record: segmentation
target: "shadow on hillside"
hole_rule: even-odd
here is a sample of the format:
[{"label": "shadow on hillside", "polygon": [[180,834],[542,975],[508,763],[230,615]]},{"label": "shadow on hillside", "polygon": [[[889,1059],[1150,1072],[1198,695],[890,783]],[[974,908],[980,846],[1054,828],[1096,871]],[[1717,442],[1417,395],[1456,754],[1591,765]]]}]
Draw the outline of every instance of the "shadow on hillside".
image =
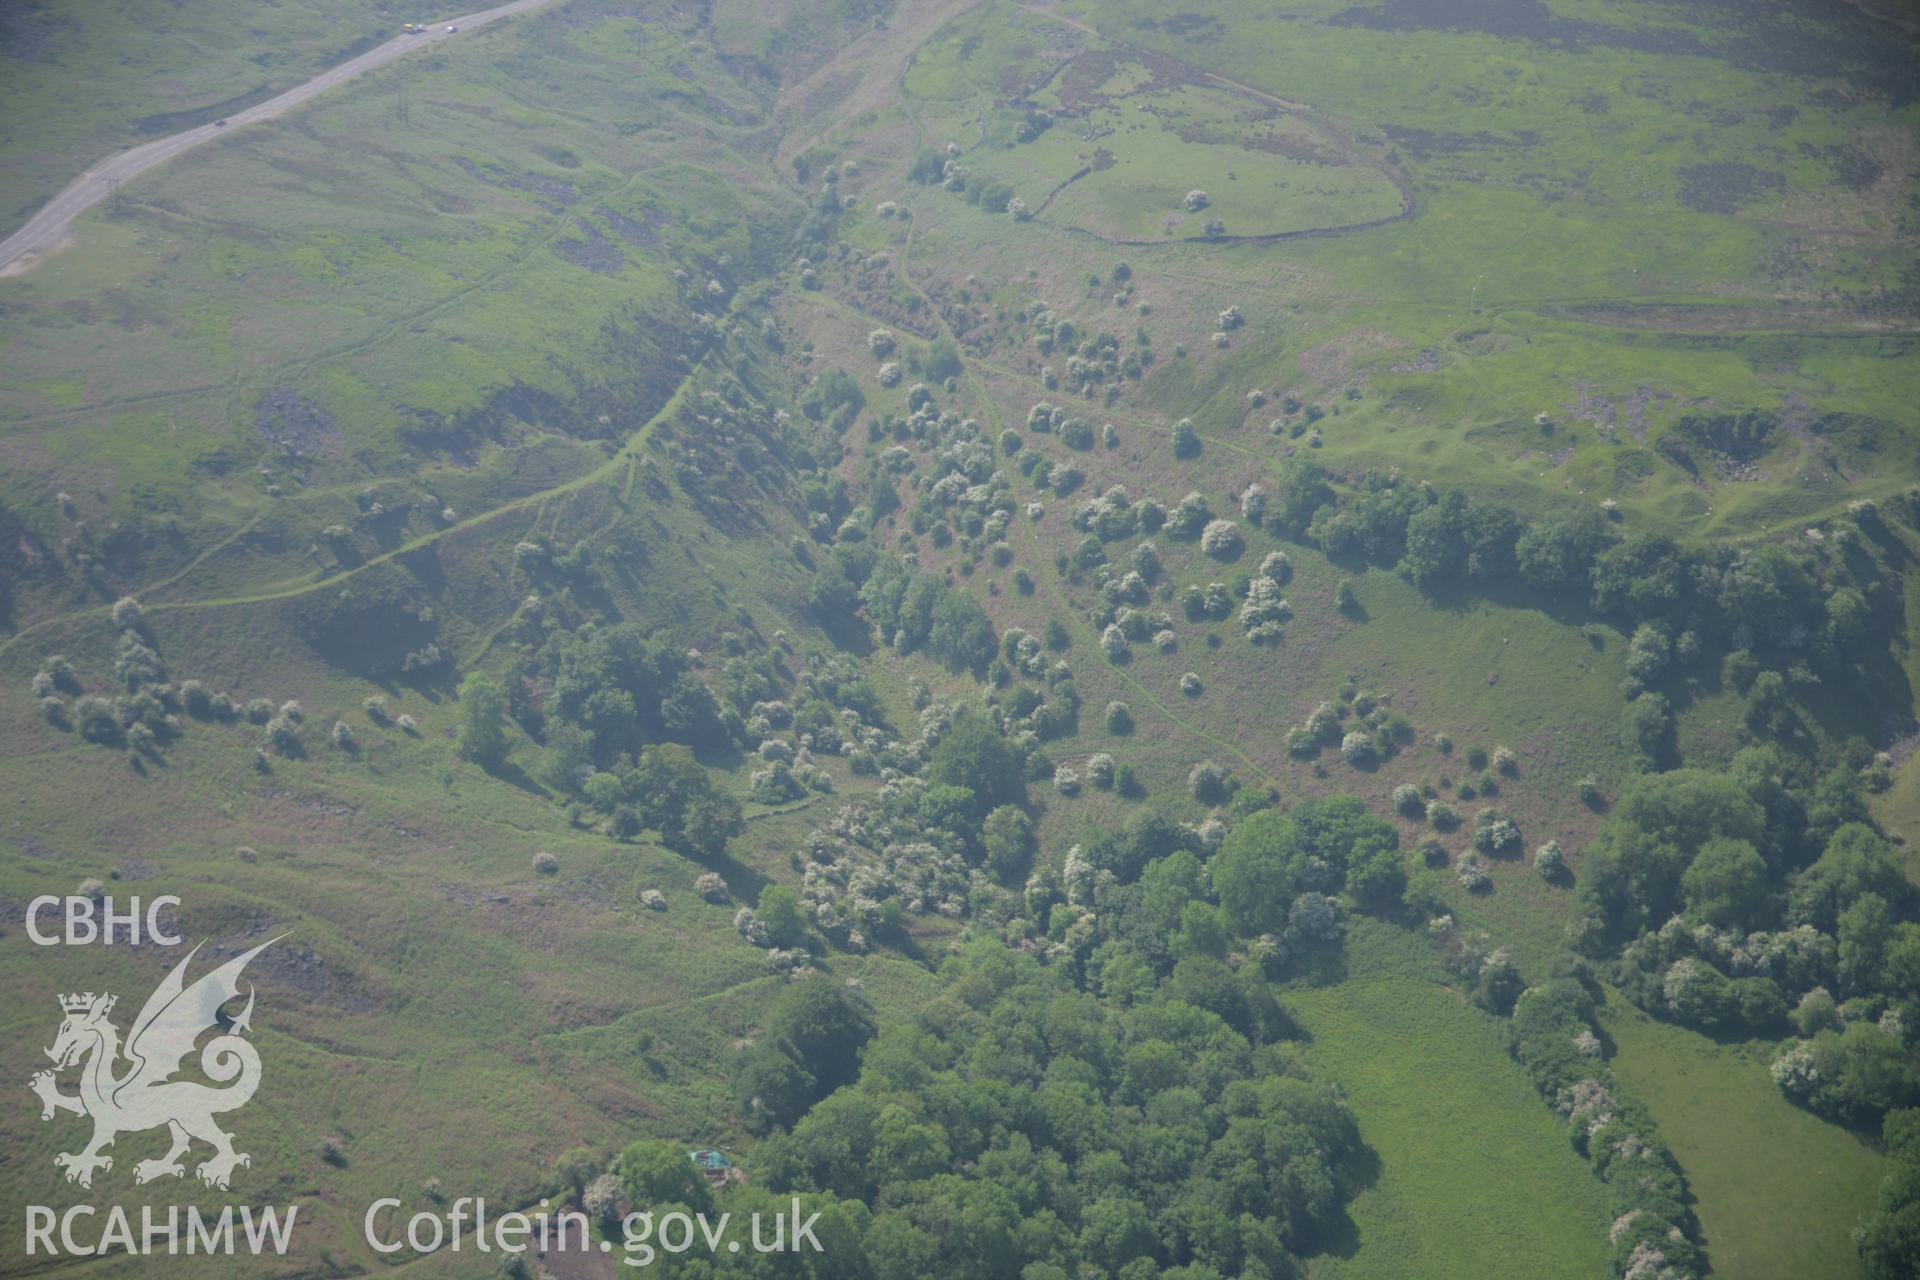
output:
[{"label": "shadow on hillside", "polygon": [[519,765],[507,761],[485,767],[485,772],[492,778],[506,783],[530,795],[544,800],[549,798],[550,794],[547,789],[531,777]]},{"label": "shadow on hillside", "polygon": [[1878,748],[1907,732],[1914,721],[1913,689],[1901,665],[1887,648],[1881,647],[1853,665],[1852,672],[1838,679],[1827,678],[1820,685],[1798,692],[1799,706],[1829,740],[1841,741],[1858,734]]},{"label": "shadow on hillside", "polygon": [[1421,588],[1421,596],[1430,607],[1461,615],[1482,604],[1536,612],[1561,625],[1575,629],[1593,625],[1614,628],[1614,620],[1594,612],[1582,596],[1574,593],[1548,593],[1511,577],[1489,582],[1444,582]]},{"label": "shadow on hillside", "polygon": [[697,866],[717,874],[725,881],[734,902],[743,904],[758,901],[762,891],[771,881],[757,870],[733,857],[731,853],[723,852],[715,856],[698,857],[687,854],[676,854]]},{"label": "shadow on hillside", "polygon": [[[389,698],[399,702],[409,693],[436,707],[443,699],[450,697],[455,685],[446,675],[437,673],[429,677],[397,677],[389,672],[371,677],[372,682]],[[395,717],[406,708],[397,705],[392,711]]]},{"label": "shadow on hillside", "polygon": [[1345,981],[1348,975],[1348,965],[1345,945],[1317,947],[1301,958],[1297,966],[1298,980],[1311,987],[1331,987]]},{"label": "shadow on hillside", "polygon": [[920,939],[904,932],[895,935],[892,945],[903,957],[917,964],[928,965],[933,963],[933,959],[922,946]]},{"label": "shadow on hillside", "polygon": [[832,615],[816,610],[810,610],[818,625],[838,649],[864,658],[874,652],[872,628],[861,614],[851,611]]},{"label": "shadow on hillside", "polygon": [[[1358,1142],[1353,1150],[1334,1167],[1333,1173],[1346,1199],[1376,1185],[1383,1167],[1383,1161],[1371,1146]],[[1362,1246],[1358,1227],[1343,1203],[1325,1230],[1313,1242],[1309,1256],[1327,1256],[1343,1259],[1353,1258]]]}]

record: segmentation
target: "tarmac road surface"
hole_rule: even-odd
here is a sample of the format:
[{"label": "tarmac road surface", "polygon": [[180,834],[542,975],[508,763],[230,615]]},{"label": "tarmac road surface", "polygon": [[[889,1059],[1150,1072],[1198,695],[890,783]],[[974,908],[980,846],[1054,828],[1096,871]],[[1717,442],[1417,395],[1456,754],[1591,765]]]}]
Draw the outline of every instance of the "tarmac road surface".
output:
[{"label": "tarmac road surface", "polygon": [[20,274],[34,265],[35,258],[61,246],[68,238],[74,218],[109,195],[116,184],[135,177],[172,158],[249,123],[275,118],[303,101],[417,49],[451,39],[502,18],[543,6],[553,0],[515,0],[475,14],[431,24],[423,34],[403,34],[365,53],[333,67],[271,99],[226,117],[224,125],[207,124],[125,150],[87,171],[34,214],[24,226],[0,242],[0,276]]}]

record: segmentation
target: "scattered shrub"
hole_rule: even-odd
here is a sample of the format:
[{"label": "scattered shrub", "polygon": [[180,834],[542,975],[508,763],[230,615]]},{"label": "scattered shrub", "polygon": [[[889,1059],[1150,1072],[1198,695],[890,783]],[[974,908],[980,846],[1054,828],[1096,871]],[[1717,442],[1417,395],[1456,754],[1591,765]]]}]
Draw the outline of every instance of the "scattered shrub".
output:
[{"label": "scattered shrub", "polygon": [[1248,638],[1256,643],[1280,637],[1282,624],[1292,615],[1290,602],[1281,594],[1281,589],[1274,579],[1264,576],[1252,578],[1241,612],[1241,621]]},{"label": "scattered shrub", "polygon": [[74,708],[74,719],[79,732],[84,739],[105,745],[117,745],[124,739],[124,729],[112,704],[105,698],[89,695],[79,699]]},{"label": "scattered shrub", "polygon": [[54,654],[44,658],[40,667],[40,674],[47,676],[55,688],[70,693],[79,693],[83,688],[69,660],[63,655]]},{"label": "scattered shrub", "polygon": [[1106,706],[1105,721],[1108,732],[1117,735],[1131,734],[1136,725],[1128,704],[1122,701],[1112,701]]},{"label": "scattered shrub", "polygon": [[1461,858],[1457,874],[1458,882],[1471,892],[1480,892],[1490,887],[1491,881],[1480,865],[1475,854],[1467,853]]},{"label": "scattered shrub", "polygon": [[212,712],[212,698],[201,681],[190,679],[180,683],[178,693],[181,704],[188,713],[198,718],[204,718]]},{"label": "scattered shrub", "polygon": [[1211,509],[1203,495],[1190,491],[1167,518],[1167,529],[1174,537],[1185,538],[1198,537],[1212,517]]},{"label": "scattered shrub", "polygon": [[619,1177],[612,1173],[603,1173],[587,1184],[581,1193],[581,1207],[584,1212],[604,1227],[612,1224],[618,1216],[622,1201],[623,1188]]},{"label": "scattered shrub", "polygon": [[1537,849],[1534,858],[1534,869],[1545,880],[1554,881],[1563,874],[1565,868],[1564,855],[1556,840],[1548,840]]},{"label": "scattered shrub", "polygon": [[1479,852],[1493,857],[1505,856],[1518,850],[1522,844],[1522,838],[1518,829],[1512,821],[1495,809],[1488,808],[1476,815],[1473,837],[1475,847]]},{"label": "scattered shrub", "polygon": [[[1249,485],[1241,495],[1240,506],[1243,517],[1257,528],[1264,522],[1267,496],[1265,489],[1259,483]],[[1285,557],[1281,555],[1283,563]]]},{"label": "scattered shrub", "polygon": [[1209,760],[1196,763],[1189,772],[1188,783],[1193,799],[1211,805],[1218,804],[1224,801],[1228,796],[1227,773],[1216,763]]},{"label": "scattered shrub", "polygon": [[1221,558],[1228,558],[1238,552],[1243,544],[1236,523],[1223,519],[1216,519],[1206,525],[1201,537],[1201,548],[1206,554]]},{"label": "scattered shrub", "polygon": [[1176,459],[1187,459],[1197,456],[1201,450],[1201,441],[1190,419],[1182,418],[1173,424],[1171,436],[1172,440],[1173,453]]},{"label": "scattered shrub", "polygon": [[267,742],[282,754],[290,756],[298,753],[300,748],[299,729],[297,721],[283,712],[274,716],[266,723]]},{"label": "scattered shrub", "polygon": [[558,862],[556,857],[548,851],[541,850],[535,853],[531,861],[532,870],[538,874],[549,875],[556,873],[558,869]]}]

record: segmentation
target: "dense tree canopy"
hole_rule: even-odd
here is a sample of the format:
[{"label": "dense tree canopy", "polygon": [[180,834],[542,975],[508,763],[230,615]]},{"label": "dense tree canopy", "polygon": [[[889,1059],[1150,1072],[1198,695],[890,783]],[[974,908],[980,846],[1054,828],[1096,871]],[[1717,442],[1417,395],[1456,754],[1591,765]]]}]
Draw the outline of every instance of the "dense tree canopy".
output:
[{"label": "dense tree canopy", "polygon": [[646,824],[658,830],[667,847],[696,858],[713,858],[723,851],[727,840],[744,830],[740,807],[733,797],[715,786],[708,772],[700,767],[686,747],[667,744],[645,748],[637,767],[619,775],[622,792],[635,805]]},{"label": "dense tree canopy", "polygon": [[1125,1011],[1071,985],[1063,971],[984,943],[947,964],[945,997],[911,1023],[883,1033],[868,1049],[858,1081],[821,1102],[786,1134],[763,1142],[756,1164],[772,1188],[824,1192],[872,1206],[861,1252],[876,1276],[913,1280],[929,1275],[989,1278],[1076,1276],[1092,1265],[1114,1275],[1277,1276],[1293,1274],[1294,1256],[1322,1248],[1339,1221],[1361,1147],[1354,1122],[1332,1090],[1309,1080],[1297,1054],[1284,1044],[1251,1039],[1172,993]]},{"label": "dense tree canopy", "polygon": [[506,704],[498,685],[481,673],[473,673],[464,680],[460,688],[461,719],[456,746],[462,757],[491,768],[503,761],[507,753]]},{"label": "dense tree canopy", "polygon": [[734,1092],[746,1124],[755,1131],[794,1124],[816,1100],[856,1078],[862,1048],[876,1031],[871,1010],[853,992],[823,974],[784,987],[769,1013],[764,1037],[735,1064]]},{"label": "dense tree canopy", "polygon": [[696,1212],[706,1212],[713,1207],[712,1191],[683,1149],[669,1142],[643,1140],[632,1143],[620,1153],[620,1174],[623,1189],[630,1203],[658,1212],[671,1205],[683,1206]]},{"label": "dense tree canopy", "polygon": [[1871,1280],[1905,1280],[1920,1273],[1920,1110],[1909,1108],[1889,1111],[1881,1129],[1889,1166],[1879,1192],[1877,1212],[1868,1220],[1856,1240]]},{"label": "dense tree canopy", "polygon": [[990,620],[970,593],[948,587],[942,579],[913,568],[890,556],[877,559],[860,589],[860,600],[884,640],[903,651],[924,647],[953,670],[981,670],[993,657],[999,644]]},{"label": "dense tree canopy", "polygon": [[1688,769],[1641,778],[1623,795],[1586,856],[1582,888],[1588,949],[1605,957],[1618,944],[1613,979],[1633,1000],[1657,1014],[1711,1031],[1775,1037],[1790,1028],[1796,1033],[1773,1058],[1773,1078],[1791,1098],[1844,1123],[1873,1123],[1887,1110],[1920,1103],[1920,1069],[1908,1028],[1920,1025],[1920,906],[1893,845],[1866,818],[1855,780],[1836,772],[1790,775],[1772,749],[1742,751],[1727,773]]},{"label": "dense tree canopy", "polygon": [[1702,770],[1682,769],[1641,778],[1629,788],[1597,835],[1585,863],[1582,893],[1591,910],[1614,932],[1633,932],[1663,923],[1679,906],[1680,880],[1705,843],[1716,837],[1756,845],[1764,836],[1764,811],[1734,777]]},{"label": "dense tree canopy", "polygon": [[645,744],[666,741],[702,748],[723,745],[728,736],[723,714],[711,691],[688,670],[684,654],[668,640],[651,635],[636,623],[622,623],[590,630],[584,635],[562,630],[551,633],[536,664],[552,680],[549,719],[580,727],[586,734],[583,744],[592,761],[605,766],[621,755],[637,756]]},{"label": "dense tree canopy", "polygon": [[964,714],[956,717],[933,748],[923,774],[930,786],[946,786],[965,790],[970,796],[964,803],[968,814],[978,820],[998,806],[1025,804],[1026,788],[1021,768],[1005,738],[980,716]]},{"label": "dense tree canopy", "polygon": [[1304,802],[1286,815],[1267,809],[1246,817],[1231,831],[1212,864],[1212,878],[1222,906],[1237,928],[1246,933],[1269,932],[1284,925],[1296,897],[1303,892],[1336,893],[1345,888],[1363,909],[1389,912],[1398,906],[1407,881],[1396,829],[1352,796],[1335,796]]}]

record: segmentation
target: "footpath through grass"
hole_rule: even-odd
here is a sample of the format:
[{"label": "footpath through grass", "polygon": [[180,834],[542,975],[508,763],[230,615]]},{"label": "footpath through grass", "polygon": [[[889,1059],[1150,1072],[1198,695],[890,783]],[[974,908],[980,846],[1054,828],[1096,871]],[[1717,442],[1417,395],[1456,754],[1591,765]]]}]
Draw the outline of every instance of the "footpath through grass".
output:
[{"label": "footpath through grass", "polygon": [[1286,1007],[1313,1038],[1309,1055],[1316,1072],[1339,1082],[1358,1118],[1363,1138],[1381,1159],[1378,1181],[1350,1203],[1355,1247],[1313,1260],[1313,1280],[1448,1280],[1546,1280],[1607,1275],[1604,1191],[1568,1143],[1560,1126],[1507,1053],[1502,1024],[1445,988],[1424,938],[1393,926],[1355,919],[1347,940],[1347,979],[1332,987],[1289,992]]},{"label": "footpath through grass", "polygon": [[1881,1156],[1855,1135],[1788,1103],[1771,1081],[1764,1063],[1743,1046],[1724,1046],[1694,1032],[1654,1020],[1616,997],[1603,1010],[1603,1027],[1615,1043],[1614,1071],[1623,1088],[1646,1103],[1658,1118],[1662,1134],[1687,1173],[1714,1275],[1741,1280],[1843,1280],[1864,1275],[1851,1242],[1850,1233],[1874,1205],[1883,1163]]}]

